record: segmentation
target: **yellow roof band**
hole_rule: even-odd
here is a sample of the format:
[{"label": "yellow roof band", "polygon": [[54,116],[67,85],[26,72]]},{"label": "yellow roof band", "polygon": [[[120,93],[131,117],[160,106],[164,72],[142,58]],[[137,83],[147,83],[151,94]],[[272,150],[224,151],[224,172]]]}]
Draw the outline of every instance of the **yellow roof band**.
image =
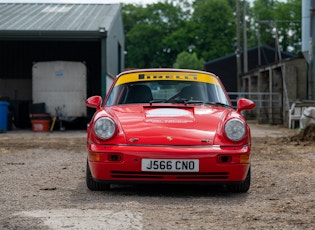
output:
[{"label": "yellow roof band", "polygon": [[120,76],[115,85],[119,85],[132,82],[147,81],[164,80],[168,80],[173,81],[171,80],[190,81],[201,82],[219,85],[219,83],[216,77],[215,77],[210,74],[197,73],[183,72],[139,72],[135,73],[129,73]]}]

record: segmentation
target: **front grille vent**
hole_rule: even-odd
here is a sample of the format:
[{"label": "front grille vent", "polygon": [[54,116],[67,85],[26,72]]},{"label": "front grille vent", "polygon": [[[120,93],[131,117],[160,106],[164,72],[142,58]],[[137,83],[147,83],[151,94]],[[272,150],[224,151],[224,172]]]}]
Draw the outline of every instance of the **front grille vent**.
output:
[{"label": "front grille vent", "polygon": [[121,178],[122,179],[176,179],[180,180],[181,179],[185,180],[190,179],[206,180],[213,179],[228,179],[229,173],[227,172],[192,172],[187,173],[187,172],[183,173],[173,172],[143,172],[121,171],[111,171],[111,177],[117,179]]}]

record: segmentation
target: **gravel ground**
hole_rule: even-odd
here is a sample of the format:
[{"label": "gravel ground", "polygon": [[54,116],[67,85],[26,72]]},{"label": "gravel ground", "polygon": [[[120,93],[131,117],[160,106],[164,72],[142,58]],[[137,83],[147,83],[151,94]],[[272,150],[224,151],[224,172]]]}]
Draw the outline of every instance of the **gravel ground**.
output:
[{"label": "gravel ground", "polygon": [[251,124],[253,140],[252,157],[252,184],[248,194],[234,194],[228,193],[219,187],[201,186],[172,186],[168,185],[150,186],[115,186],[108,192],[93,192],[88,190],[85,184],[85,172],[86,156],[85,131],[71,131],[48,133],[36,133],[29,131],[11,131],[0,134],[0,229],[150,229],[299,229],[315,229],[315,141],[300,141],[289,137],[296,135],[297,130],[292,131],[281,127]]}]

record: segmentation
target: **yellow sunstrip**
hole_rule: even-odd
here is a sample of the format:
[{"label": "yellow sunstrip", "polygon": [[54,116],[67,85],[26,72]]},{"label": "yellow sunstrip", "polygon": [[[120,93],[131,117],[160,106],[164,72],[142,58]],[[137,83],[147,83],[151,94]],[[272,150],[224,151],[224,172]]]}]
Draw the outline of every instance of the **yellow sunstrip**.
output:
[{"label": "yellow sunstrip", "polygon": [[219,85],[217,78],[211,75],[200,73],[178,72],[140,72],[138,73],[131,73],[120,76],[115,85],[119,85],[132,82],[146,81],[165,80],[173,80],[188,81],[203,82],[212,84]]}]

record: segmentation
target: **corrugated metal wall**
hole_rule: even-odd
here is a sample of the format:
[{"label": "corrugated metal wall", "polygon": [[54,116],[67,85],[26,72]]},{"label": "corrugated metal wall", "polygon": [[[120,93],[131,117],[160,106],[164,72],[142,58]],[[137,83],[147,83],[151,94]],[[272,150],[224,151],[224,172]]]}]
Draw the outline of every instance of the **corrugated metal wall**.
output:
[{"label": "corrugated metal wall", "polygon": [[[45,61],[69,61],[84,62],[87,68],[87,96],[100,95],[106,91],[103,86],[105,86],[104,81],[107,81],[106,76],[114,76],[123,70],[124,64],[124,59],[123,55],[124,47],[124,41],[123,28],[120,4],[69,4],[39,3],[0,3],[0,98],[9,98],[10,102],[14,104],[15,114],[19,116],[23,114],[19,120],[20,126],[29,125],[28,109],[28,104],[32,102],[32,67],[34,63]],[[88,117],[94,112],[87,108]]]},{"label": "corrugated metal wall", "polygon": [[64,3],[60,4],[56,3],[0,3],[0,30],[15,31],[98,31],[100,27],[109,28],[112,22],[112,18],[120,8],[120,4],[68,4]]}]

